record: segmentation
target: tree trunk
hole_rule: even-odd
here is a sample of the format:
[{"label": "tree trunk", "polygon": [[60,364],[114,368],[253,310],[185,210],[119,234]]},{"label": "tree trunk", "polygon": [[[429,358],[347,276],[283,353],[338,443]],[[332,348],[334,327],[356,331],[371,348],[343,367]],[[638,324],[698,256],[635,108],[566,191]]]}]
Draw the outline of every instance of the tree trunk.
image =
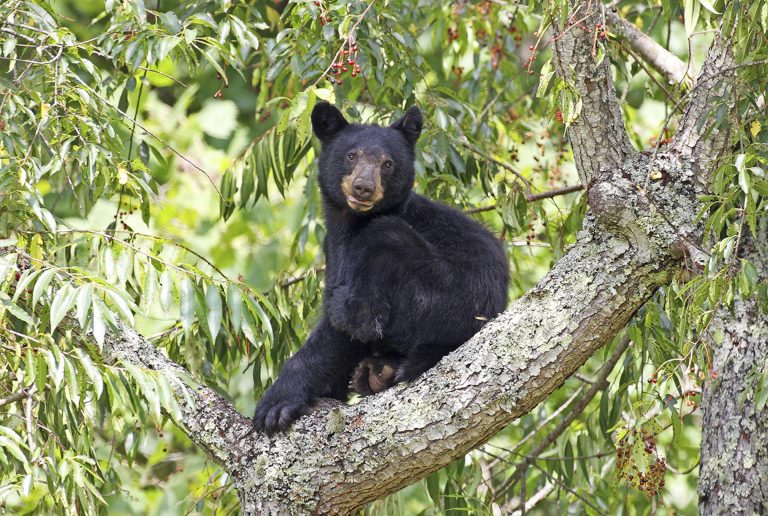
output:
[{"label": "tree trunk", "polygon": [[[714,351],[712,368],[718,379],[705,384],[702,403],[704,410],[699,488],[701,514],[768,514],[768,407],[756,408],[756,396],[760,377],[768,374],[768,315],[758,309],[755,301],[736,300],[732,313],[721,310],[713,332],[721,342]],[[746,243],[743,254],[762,272],[763,280],[768,274],[768,228],[764,228],[760,238]],[[762,389],[768,389],[767,381]]]}]

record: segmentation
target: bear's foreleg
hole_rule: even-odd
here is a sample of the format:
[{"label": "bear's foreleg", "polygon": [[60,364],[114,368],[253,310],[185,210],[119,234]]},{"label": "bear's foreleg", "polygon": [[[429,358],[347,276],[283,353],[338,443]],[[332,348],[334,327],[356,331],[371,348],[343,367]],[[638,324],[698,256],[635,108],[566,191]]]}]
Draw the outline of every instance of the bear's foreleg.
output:
[{"label": "bear's foreleg", "polygon": [[286,362],[277,379],[258,403],[253,420],[254,429],[270,434],[284,430],[294,421],[306,412],[310,405],[322,396],[345,400],[348,394],[348,383],[354,369],[361,360],[370,355],[370,347],[360,342],[355,342],[348,336],[332,327],[327,317],[323,317],[318,325],[312,332],[303,347]]}]

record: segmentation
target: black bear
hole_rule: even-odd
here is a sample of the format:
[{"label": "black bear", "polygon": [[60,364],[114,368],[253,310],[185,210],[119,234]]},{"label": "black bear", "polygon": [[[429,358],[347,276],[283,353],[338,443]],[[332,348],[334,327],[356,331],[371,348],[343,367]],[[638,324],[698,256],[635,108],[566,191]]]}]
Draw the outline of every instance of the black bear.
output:
[{"label": "black bear", "polygon": [[323,316],[302,347],[284,366],[278,378],[259,402],[253,421],[256,430],[271,433],[286,428],[320,397],[347,399],[350,380],[365,394],[382,390],[394,383],[413,380],[476,333],[486,321],[501,312],[506,307],[509,276],[508,262],[500,242],[479,223],[459,212],[413,192],[415,144],[422,130],[422,116],[415,106],[390,126],[349,124],[332,104],[318,103],[311,114],[313,130],[323,146],[319,159],[319,180],[327,229],[324,245],[326,268]]}]

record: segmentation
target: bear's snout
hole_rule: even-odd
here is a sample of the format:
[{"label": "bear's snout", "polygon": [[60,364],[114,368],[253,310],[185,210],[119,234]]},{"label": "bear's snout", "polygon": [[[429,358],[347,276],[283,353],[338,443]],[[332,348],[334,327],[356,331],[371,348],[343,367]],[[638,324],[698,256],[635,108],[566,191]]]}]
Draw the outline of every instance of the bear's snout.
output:
[{"label": "bear's snout", "polygon": [[375,183],[366,179],[358,178],[353,181],[353,193],[355,197],[359,200],[370,200],[373,194],[375,187]]},{"label": "bear's snout", "polygon": [[376,163],[370,163],[366,160],[361,160],[348,175],[343,178],[341,188],[346,198],[348,206],[352,209],[359,212],[364,212],[369,210],[384,197],[384,191],[381,174]]}]

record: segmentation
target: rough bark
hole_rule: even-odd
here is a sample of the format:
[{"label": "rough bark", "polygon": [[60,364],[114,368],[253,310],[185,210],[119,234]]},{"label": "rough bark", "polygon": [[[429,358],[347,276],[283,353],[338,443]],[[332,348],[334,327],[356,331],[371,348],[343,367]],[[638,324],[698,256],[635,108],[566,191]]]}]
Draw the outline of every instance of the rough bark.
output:
[{"label": "rough bark", "polygon": [[[712,367],[718,378],[705,385],[702,403],[703,408],[701,462],[698,488],[700,496],[699,505],[701,514],[768,514],[768,408],[756,409],[757,375],[768,375],[768,314],[759,311],[755,302],[736,300],[733,312],[721,311],[718,315],[713,332],[722,335],[722,342],[714,348]],[[746,258],[753,262],[764,275],[768,275],[768,234],[763,234],[758,241],[751,241],[745,246]]]},{"label": "rough bark", "polygon": [[617,170],[634,152],[625,128],[620,107],[617,101],[615,86],[611,73],[609,60],[596,61],[598,50],[602,45],[594,33],[596,24],[602,21],[600,4],[589,2],[575,2],[573,13],[565,27],[554,26],[553,61],[559,76],[574,87],[581,97],[582,107],[579,116],[569,129],[569,138],[572,144],[575,162],[582,184],[588,184],[592,178],[608,170]]},{"label": "rough bark", "polygon": [[[697,81],[697,85],[690,93],[690,98],[680,122],[679,128],[671,147],[685,158],[694,163],[700,187],[709,189],[713,170],[711,161],[721,153],[726,141],[729,117],[734,101],[731,93],[734,59],[733,50],[730,40],[726,40],[718,34],[709,52]],[[701,123],[706,119],[710,123]]]}]

